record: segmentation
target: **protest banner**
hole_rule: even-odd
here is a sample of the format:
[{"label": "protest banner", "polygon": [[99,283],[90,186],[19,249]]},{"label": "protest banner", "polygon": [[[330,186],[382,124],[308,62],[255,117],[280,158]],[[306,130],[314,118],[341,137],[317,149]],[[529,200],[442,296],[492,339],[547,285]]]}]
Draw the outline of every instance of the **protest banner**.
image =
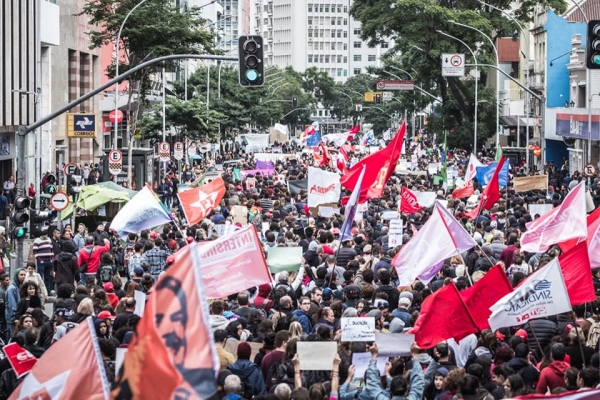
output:
[{"label": "protest banner", "polygon": [[3,351],[8,359],[10,365],[13,369],[15,373],[17,378],[19,378],[30,371],[37,362],[39,360],[34,356],[27,350],[23,348],[17,343],[12,343],[3,347]]},{"label": "protest banner", "polygon": [[269,247],[267,254],[267,258],[269,270],[273,274],[284,271],[296,271],[300,268],[302,256],[302,247]]},{"label": "protest banner", "polygon": [[344,342],[356,341],[361,342],[370,342],[375,341],[375,321],[373,317],[359,318],[341,318],[341,341]]},{"label": "protest banner", "polygon": [[297,343],[297,352],[300,363],[300,369],[304,371],[311,370],[325,370],[327,371],[332,370],[334,357],[337,351],[337,342],[333,341],[323,342],[304,342],[302,341]]},{"label": "protest banner", "polygon": [[515,192],[521,192],[533,190],[539,190],[548,191],[548,179],[547,175],[534,175],[536,176],[514,177],[513,182]]},{"label": "protest banner", "polygon": [[375,333],[375,341],[378,347],[378,355],[387,357],[406,356],[411,354],[411,346],[415,339],[413,334],[397,333]]}]

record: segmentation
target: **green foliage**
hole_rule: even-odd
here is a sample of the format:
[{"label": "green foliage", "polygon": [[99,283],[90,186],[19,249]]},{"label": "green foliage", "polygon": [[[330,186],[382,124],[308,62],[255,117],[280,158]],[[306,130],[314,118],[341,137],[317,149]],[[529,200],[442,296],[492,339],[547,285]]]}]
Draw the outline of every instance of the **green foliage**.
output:
[{"label": "green foliage", "polygon": [[[186,101],[173,97],[167,97],[166,102],[166,114],[165,123],[168,136],[171,134],[176,136],[199,140],[203,142],[214,142],[219,136],[219,122],[224,119],[224,115],[214,110],[208,110],[205,103],[198,99],[193,99]],[[162,124],[162,104],[154,107],[153,111],[145,115],[142,119],[141,124],[143,139],[146,140],[156,141],[162,138],[163,125]]]}]

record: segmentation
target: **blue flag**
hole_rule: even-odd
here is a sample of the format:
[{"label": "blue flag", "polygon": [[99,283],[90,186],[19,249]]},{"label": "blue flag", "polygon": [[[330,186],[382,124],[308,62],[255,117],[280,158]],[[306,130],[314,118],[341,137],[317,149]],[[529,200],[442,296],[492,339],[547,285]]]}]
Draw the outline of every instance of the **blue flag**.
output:
[{"label": "blue flag", "polygon": [[[498,163],[494,162],[486,166],[480,166],[476,167],[476,177],[479,183],[483,186],[487,185],[491,179],[494,173],[496,167]],[[498,179],[499,181],[499,186],[504,187],[508,186],[509,176],[509,162],[507,159],[499,173]]]},{"label": "blue flag", "polygon": [[364,165],[355,187],[346,206],[345,213],[345,219],[341,229],[340,242],[352,239],[351,231],[357,207],[358,199],[360,195],[360,192],[363,178],[366,170],[366,166]]},{"label": "blue flag", "polygon": [[306,144],[309,146],[318,146],[318,145],[321,141],[321,136],[319,131],[316,131],[314,134],[307,138]]}]

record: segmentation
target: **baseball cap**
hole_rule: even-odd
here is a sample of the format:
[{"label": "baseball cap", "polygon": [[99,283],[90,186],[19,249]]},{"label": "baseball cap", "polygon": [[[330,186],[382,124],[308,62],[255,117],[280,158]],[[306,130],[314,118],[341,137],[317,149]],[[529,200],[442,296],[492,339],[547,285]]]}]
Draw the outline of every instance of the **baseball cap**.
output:
[{"label": "baseball cap", "polygon": [[100,319],[111,319],[111,320],[116,318],[116,316],[114,316],[108,311],[102,311],[98,314],[97,318]]},{"label": "baseball cap", "polygon": [[399,299],[399,305],[409,306],[411,305],[411,301],[407,298],[405,297]]},{"label": "baseball cap", "polygon": [[134,268],[134,275],[141,276],[139,277],[143,276],[144,272],[143,268],[138,266]]},{"label": "baseball cap", "polygon": [[64,318],[68,318],[72,316],[73,315],[73,311],[67,308],[59,307],[61,308],[57,308],[55,312],[56,315]]},{"label": "baseball cap", "polygon": [[114,286],[112,282],[107,282],[103,284],[103,289],[108,292],[114,290]]},{"label": "baseball cap", "polygon": [[155,239],[159,236],[157,232],[151,232],[149,236],[150,236],[151,239]]},{"label": "baseball cap", "polygon": [[289,273],[286,271],[282,271],[279,275],[279,276],[278,280],[280,281],[287,282],[289,278]]},{"label": "baseball cap", "polygon": [[343,290],[346,295],[348,299],[358,299],[360,296],[360,291],[358,287],[354,285],[347,285],[349,286],[345,286]]}]

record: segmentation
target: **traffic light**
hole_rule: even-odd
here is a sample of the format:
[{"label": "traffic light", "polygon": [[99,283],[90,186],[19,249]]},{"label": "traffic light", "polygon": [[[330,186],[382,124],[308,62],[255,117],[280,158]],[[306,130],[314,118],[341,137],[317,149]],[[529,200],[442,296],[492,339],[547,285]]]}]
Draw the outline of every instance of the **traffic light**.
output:
[{"label": "traffic light", "polygon": [[79,186],[81,181],[81,175],[67,175],[66,182],[67,195],[75,196],[75,195],[79,194],[81,190],[81,186]]},{"label": "traffic light", "polygon": [[263,46],[263,38],[258,35],[247,35],[245,36],[240,36],[238,40],[239,62],[239,79],[240,85],[247,87],[258,87],[263,86],[264,82]]},{"label": "traffic light", "polygon": [[46,185],[44,189],[45,193],[52,195],[52,194],[56,193],[57,189],[57,185],[56,187],[57,181],[56,176],[52,174],[48,174],[47,176],[46,174]]},{"label": "traffic light", "polygon": [[298,101],[297,97],[293,97],[292,100],[292,105],[294,108],[297,107],[298,103]]},{"label": "traffic light", "polygon": [[30,229],[30,238],[36,238],[48,233],[49,229],[49,223],[53,218],[53,213],[48,211],[39,211],[31,210]]},{"label": "traffic light", "polygon": [[586,64],[588,69],[600,69],[600,20],[592,20],[588,22],[587,38],[586,57]]},{"label": "traffic light", "polygon": [[19,239],[23,238],[27,235],[28,229],[27,224],[30,219],[29,212],[29,208],[31,203],[29,198],[24,196],[18,196],[15,200],[14,204],[14,208],[12,213],[10,217],[11,223],[14,227],[12,233],[15,239]]},{"label": "traffic light", "polygon": [[382,95],[378,93],[376,94],[375,95],[375,103],[381,103],[382,101]]}]

